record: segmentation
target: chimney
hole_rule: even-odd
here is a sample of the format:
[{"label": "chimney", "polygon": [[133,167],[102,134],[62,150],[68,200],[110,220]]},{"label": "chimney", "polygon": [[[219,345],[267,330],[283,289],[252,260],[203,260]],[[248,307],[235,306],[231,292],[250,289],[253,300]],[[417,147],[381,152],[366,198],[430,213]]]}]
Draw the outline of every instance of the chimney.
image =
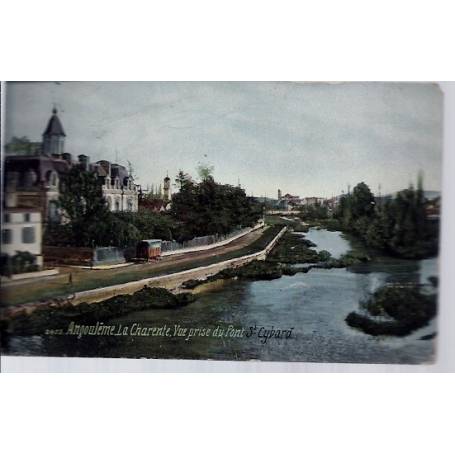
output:
[{"label": "chimney", "polygon": [[66,161],[67,163],[71,165],[72,163],[72,157],[71,153],[66,152],[62,154],[62,159]]},{"label": "chimney", "polygon": [[90,160],[88,156],[83,154],[82,154],[78,156],[79,165],[86,171],[90,170],[89,169],[89,166]]}]

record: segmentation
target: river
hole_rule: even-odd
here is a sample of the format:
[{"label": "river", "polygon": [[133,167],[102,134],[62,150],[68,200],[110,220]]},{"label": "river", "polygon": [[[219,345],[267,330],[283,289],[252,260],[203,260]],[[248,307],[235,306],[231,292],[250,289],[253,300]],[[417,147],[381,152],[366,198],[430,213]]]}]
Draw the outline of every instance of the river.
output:
[{"label": "river", "polygon": [[[144,327],[161,326],[173,327],[177,324],[184,328],[210,328],[212,332],[216,329],[244,329],[242,337],[195,336],[189,339],[185,337],[156,337],[144,336],[92,337],[54,336],[12,337],[8,348],[9,354],[62,356],[176,358],[199,359],[328,362],[382,363],[399,363],[414,364],[430,362],[434,355],[434,339],[420,339],[437,331],[435,321],[405,337],[373,337],[351,328],[344,322],[348,312],[359,309],[359,301],[386,282],[425,282],[429,276],[437,275],[437,258],[416,261],[375,256],[374,261],[352,269],[315,269],[270,281],[249,281],[231,280],[204,285],[197,301],[183,308],[135,312],[107,322],[129,327],[138,322]],[[315,250],[327,250],[335,257],[360,246],[344,237],[341,233],[312,228],[305,236],[317,245]],[[272,338],[267,340],[256,335],[263,326],[262,333],[273,326],[274,330],[292,330],[290,338]],[[257,329],[253,336],[247,337],[250,326]]]}]

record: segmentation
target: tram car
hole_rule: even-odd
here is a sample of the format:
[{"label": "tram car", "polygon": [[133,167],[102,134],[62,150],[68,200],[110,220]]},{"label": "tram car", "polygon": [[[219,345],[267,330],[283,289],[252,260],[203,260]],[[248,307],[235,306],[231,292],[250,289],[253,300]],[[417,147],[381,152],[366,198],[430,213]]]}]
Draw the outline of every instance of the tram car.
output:
[{"label": "tram car", "polygon": [[140,260],[146,261],[155,260],[159,259],[161,255],[161,239],[149,239],[147,240],[143,240],[138,243],[136,247],[136,257]]}]

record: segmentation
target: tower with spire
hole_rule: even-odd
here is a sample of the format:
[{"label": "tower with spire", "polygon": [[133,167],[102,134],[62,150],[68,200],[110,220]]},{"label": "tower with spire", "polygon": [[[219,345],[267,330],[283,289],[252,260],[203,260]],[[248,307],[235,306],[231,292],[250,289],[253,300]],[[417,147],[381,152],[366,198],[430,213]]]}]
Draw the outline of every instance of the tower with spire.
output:
[{"label": "tower with spire", "polygon": [[164,201],[168,202],[171,199],[170,184],[171,179],[169,177],[168,172],[165,178],[164,177],[163,192],[163,197]]},{"label": "tower with spire", "polygon": [[50,156],[53,155],[60,155],[64,153],[64,144],[66,135],[64,131],[60,120],[58,116],[58,112],[55,106],[52,111],[52,115],[48,122],[47,126],[43,134],[43,153]]}]

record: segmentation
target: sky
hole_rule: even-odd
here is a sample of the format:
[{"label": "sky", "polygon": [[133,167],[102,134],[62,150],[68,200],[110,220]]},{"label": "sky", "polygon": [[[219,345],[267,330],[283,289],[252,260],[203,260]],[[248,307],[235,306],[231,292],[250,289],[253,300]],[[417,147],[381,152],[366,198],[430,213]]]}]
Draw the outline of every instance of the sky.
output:
[{"label": "sky", "polygon": [[159,184],[168,172],[172,180],[181,168],[196,178],[198,162],[213,165],[215,181],[237,185],[239,181],[249,195],[275,197],[279,188],[285,193],[306,196],[332,197],[364,180],[376,194],[380,185],[382,194],[397,191],[416,181],[419,171],[423,171],[425,189],[439,191],[441,187],[443,96],[438,85],[429,83],[354,83],[222,82],[37,82],[33,83],[8,83],[6,90],[5,134],[7,142],[14,136],[26,136],[33,141],[40,140],[55,104],[67,136],[64,150],[74,155],[85,154],[93,161],[105,159],[125,165],[131,161],[140,185]]}]

